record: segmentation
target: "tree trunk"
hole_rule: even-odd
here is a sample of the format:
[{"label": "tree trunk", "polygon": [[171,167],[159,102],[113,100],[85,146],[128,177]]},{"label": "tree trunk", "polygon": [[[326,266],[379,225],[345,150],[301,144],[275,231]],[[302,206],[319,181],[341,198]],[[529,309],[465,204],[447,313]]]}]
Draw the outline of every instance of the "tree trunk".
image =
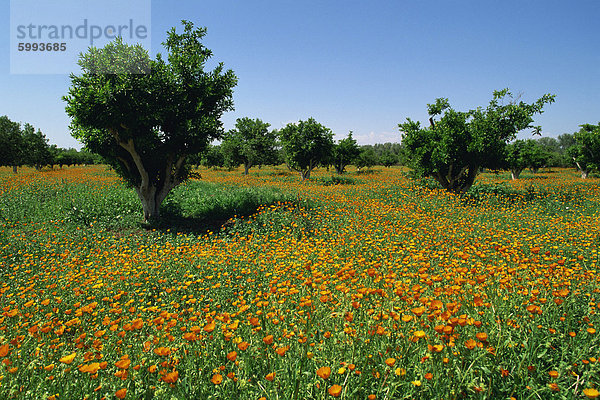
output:
[{"label": "tree trunk", "polygon": [[305,179],[309,179],[310,177],[311,170],[309,169],[301,171],[300,172],[301,176],[301,180],[304,181]]},{"label": "tree trunk", "polygon": [[244,163],[244,174],[245,176],[249,175],[250,164],[248,163]]},{"label": "tree trunk", "polygon": [[464,167],[457,173],[452,164],[450,165],[447,176],[443,176],[439,171],[434,177],[440,184],[443,188],[453,193],[462,194],[466,193],[472,186],[479,171],[479,166],[471,165]]},{"label": "tree trunk", "polygon": [[157,201],[156,190],[155,186],[150,186],[145,188],[137,187],[135,189],[142,204],[144,217],[144,222],[149,222],[158,219],[160,216],[160,206],[161,202]]},{"label": "tree trunk", "polygon": [[13,165],[12,168],[14,174],[17,174],[17,166],[15,165]]},{"label": "tree trunk", "polygon": [[511,169],[511,176],[512,180],[516,180],[519,179],[520,173],[523,171],[520,169]]},{"label": "tree trunk", "polygon": [[587,179],[587,178],[589,174],[589,170],[581,170],[581,178],[583,179]]}]

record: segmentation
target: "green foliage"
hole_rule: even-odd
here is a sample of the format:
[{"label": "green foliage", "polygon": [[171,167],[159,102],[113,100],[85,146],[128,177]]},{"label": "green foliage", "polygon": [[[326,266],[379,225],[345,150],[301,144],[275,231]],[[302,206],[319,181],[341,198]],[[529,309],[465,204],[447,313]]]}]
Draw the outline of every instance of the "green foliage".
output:
[{"label": "green foliage", "polygon": [[364,168],[369,169],[376,165],[378,161],[377,156],[374,150],[371,146],[362,146],[360,153],[355,162],[356,167],[360,170]]},{"label": "green foliage", "polygon": [[[542,128],[531,126],[533,114],[542,113],[544,105],[554,101],[554,95],[546,94],[532,104],[514,101],[508,89],[495,91],[489,105],[484,109],[480,107],[466,112],[459,112],[450,107],[448,99],[440,98],[433,104],[427,105],[430,118],[430,127],[422,128],[419,123],[407,118],[406,122],[398,125],[403,133],[403,143],[411,157],[411,165],[420,175],[433,177],[447,190],[460,193],[466,192],[472,185],[481,168],[497,169],[501,166],[506,143],[515,138],[518,131],[532,127],[537,133]],[[434,117],[441,115],[439,121],[435,122]],[[508,104],[503,103],[508,99]]]},{"label": "green foliage", "polygon": [[283,128],[278,132],[286,163],[293,169],[300,172],[301,180],[309,178],[312,170],[320,164],[326,162],[331,154],[333,146],[333,135],[331,130],[318,123],[312,117],[305,121],[300,121],[297,123],[290,123]]},{"label": "green foliage", "polygon": [[385,151],[379,158],[379,163],[384,166],[386,167],[390,167],[398,163],[399,159],[397,155],[396,155],[390,151]]},{"label": "green foliage", "polygon": [[159,54],[154,61],[140,45],[130,46],[118,38],[101,49],[93,47],[78,60],[83,72],[80,76],[71,75],[71,88],[65,97],[67,114],[72,118],[71,128],[73,136],[85,144],[86,148],[101,155],[137,192],[142,202],[145,219],[159,217],[159,206],[171,189],[190,177],[190,171],[185,162],[186,156],[201,152],[211,140],[219,138],[222,133],[221,114],[233,108],[232,89],[238,82],[232,70],[226,70],[221,63],[212,71],[205,71],[204,66],[213,53],[200,42],[207,32],[204,28],[195,29],[191,22],[183,21],[184,33],[178,34],[174,28],[169,31],[164,45],[169,54],[166,62]]},{"label": "green foliage", "polygon": [[350,132],[346,138],[342,139],[336,144],[333,147],[332,151],[331,162],[335,169],[338,174],[342,174],[345,170],[346,166],[355,162],[360,153],[360,149],[356,141],[352,136],[352,132]]},{"label": "green foliage", "polygon": [[597,171],[600,166],[600,122],[598,125],[588,124],[581,125],[581,129],[577,132],[574,135],[575,144],[569,149],[569,153],[581,173],[582,178],[586,178],[591,171]]},{"label": "green foliage", "polygon": [[215,223],[222,223],[231,218],[251,215],[262,205],[266,205],[294,200],[293,196],[275,188],[263,187],[232,187],[219,184],[193,180],[173,190],[165,202],[165,217],[185,218],[203,221],[211,221]]},{"label": "green foliage", "polygon": [[526,167],[536,171],[547,164],[550,158],[550,153],[546,151],[538,141],[531,139],[527,140],[517,140],[511,143],[506,146],[505,157],[506,167],[511,171],[512,179],[518,179],[520,174]]},{"label": "green foliage", "polygon": [[194,163],[197,165],[201,165],[208,168],[223,168],[225,165],[225,159],[220,145],[210,145],[201,153],[193,156]]},{"label": "green foliage", "polygon": [[23,127],[18,123],[12,121],[5,115],[0,118],[0,166],[12,166],[14,171],[17,172],[17,167],[24,165],[32,166],[39,170],[44,166],[53,164],[53,154],[51,150],[46,137],[38,128],[37,132],[34,127],[29,123],[25,123]]},{"label": "green foliage", "polygon": [[20,124],[12,121],[6,116],[2,116],[0,119],[0,165],[5,166],[19,166],[23,164],[23,148],[24,144],[22,135],[21,133]]},{"label": "green foliage", "polygon": [[251,119],[246,117],[236,119],[235,129],[229,131],[224,137],[221,145],[221,149],[224,156],[226,165],[234,167],[240,164],[244,164],[244,174],[247,175],[250,168],[256,165],[267,165],[276,163],[277,158],[276,143],[276,132],[268,130],[270,124],[264,122],[259,119]]}]

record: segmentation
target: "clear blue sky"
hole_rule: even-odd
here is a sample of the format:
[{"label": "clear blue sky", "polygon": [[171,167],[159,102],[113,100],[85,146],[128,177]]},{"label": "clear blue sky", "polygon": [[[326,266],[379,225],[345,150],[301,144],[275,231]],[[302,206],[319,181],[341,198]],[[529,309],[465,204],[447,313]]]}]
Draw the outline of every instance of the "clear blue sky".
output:
[{"label": "clear blue sky", "polygon": [[[522,100],[531,101],[548,92],[556,94],[556,100],[534,123],[542,125],[544,137],[578,130],[578,124],[600,122],[600,1],[507,0],[503,1],[465,0],[312,1],[262,0],[256,1],[156,0],[151,2],[152,55],[163,51],[161,44],[168,29],[186,19],[209,29],[204,43],[215,53],[213,59],[234,70],[239,79],[234,95],[235,111],[227,113],[223,119],[226,130],[232,128],[237,117],[260,118],[278,129],[289,122],[312,117],[329,128],[340,138],[352,130],[360,144],[401,141],[397,125],[407,117],[426,121],[426,105],[439,97],[447,97],[456,109],[462,110],[487,105],[493,90],[508,87],[515,93],[523,93]],[[70,83],[68,75],[10,75],[9,29],[5,27],[0,35],[0,92],[0,114],[17,121],[30,123],[44,132],[51,142],[63,147],[81,147],[70,135],[62,97],[66,94]],[[0,26],[9,27],[10,3],[4,0],[0,9]]]}]

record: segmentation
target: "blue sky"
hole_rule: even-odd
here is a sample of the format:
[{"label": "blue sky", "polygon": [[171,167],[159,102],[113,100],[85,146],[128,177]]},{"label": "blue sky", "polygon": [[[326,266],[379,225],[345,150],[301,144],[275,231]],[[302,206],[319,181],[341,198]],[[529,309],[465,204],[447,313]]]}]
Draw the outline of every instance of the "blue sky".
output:
[{"label": "blue sky", "polygon": [[[600,122],[600,28],[597,21],[600,14],[600,1],[515,1],[407,0],[369,1],[298,1],[276,0],[242,1],[157,1],[151,1],[151,55],[161,52],[166,31],[186,19],[209,29],[204,44],[214,52],[213,60],[235,71],[239,81],[234,93],[235,111],[223,115],[225,129],[232,128],[237,117],[261,118],[277,129],[290,122],[313,117],[341,138],[351,130],[360,144],[401,141],[397,125],[408,117],[426,122],[426,105],[439,97],[447,97],[454,108],[464,110],[488,104],[493,90],[509,87],[515,93],[522,93],[522,99],[531,102],[545,93],[556,93],[556,102],[546,107],[546,112],[534,121],[542,127],[544,137],[577,131],[579,124]],[[17,121],[30,123],[44,132],[51,142],[63,147],[81,147],[70,135],[62,97],[68,90],[70,80],[67,74],[46,74],[30,75],[10,74],[10,31],[5,27],[0,35],[0,92],[0,114]],[[10,3],[4,0],[0,9],[0,26],[9,27]]]}]

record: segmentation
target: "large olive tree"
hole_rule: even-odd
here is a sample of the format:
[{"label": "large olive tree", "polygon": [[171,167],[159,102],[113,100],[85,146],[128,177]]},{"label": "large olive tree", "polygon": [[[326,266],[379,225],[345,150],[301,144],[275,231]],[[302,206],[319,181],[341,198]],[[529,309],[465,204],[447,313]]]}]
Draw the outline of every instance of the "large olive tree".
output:
[{"label": "large olive tree", "polygon": [[82,142],[90,151],[100,154],[136,191],[141,201],[146,221],[160,216],[160,205],[170,191],[179,184],[190,177],[190,171],[185,162],[188,155],[200,153],[214,139],[222,135],[221,113],[233,109],[232,93],[237,80],[232,70],[225,71],[222,62],[211,71],[205,71],[205,65],[213,53],[200,42],[206,33],[206,28],[195,28],[191,22],[183,21],[184,32],[179,35],[174,28],[169,31],[164,45],[168,53],[166,61],[159,55],[153,60],[141,46],[126,45],[119,37],[103,48],[92,48],[80,57],[81,75],[71,75],[71,88],[65,97],[67,114],[72,118],[71,128],[73,136]]},{"label": "large olive tree", "polygon": [[[495,92],[487,108],[479,108],[465,112],[460,112],[451,108],[447,99],[439,97],[434,104],[428,105],[430,127],[422,128],[419,123],[407,118],[406,122],[398,125],[403,134],[403,141],[415,172],[419,175],[432,177],[438,181],[443,188],[456,193],[464,193],[472,186],[481,168],[497,169],[501,167],[507,142],[514,139],[519,131],[528,128],[534,128],[537,133],[542,128],[532,126],[532,116],[543,112],[543,105],[554,102],[554,95],[546,94],[531,104],[514,100],[508,89]],[[438,121],[433,120],[439,115],[441,115]]]}]

